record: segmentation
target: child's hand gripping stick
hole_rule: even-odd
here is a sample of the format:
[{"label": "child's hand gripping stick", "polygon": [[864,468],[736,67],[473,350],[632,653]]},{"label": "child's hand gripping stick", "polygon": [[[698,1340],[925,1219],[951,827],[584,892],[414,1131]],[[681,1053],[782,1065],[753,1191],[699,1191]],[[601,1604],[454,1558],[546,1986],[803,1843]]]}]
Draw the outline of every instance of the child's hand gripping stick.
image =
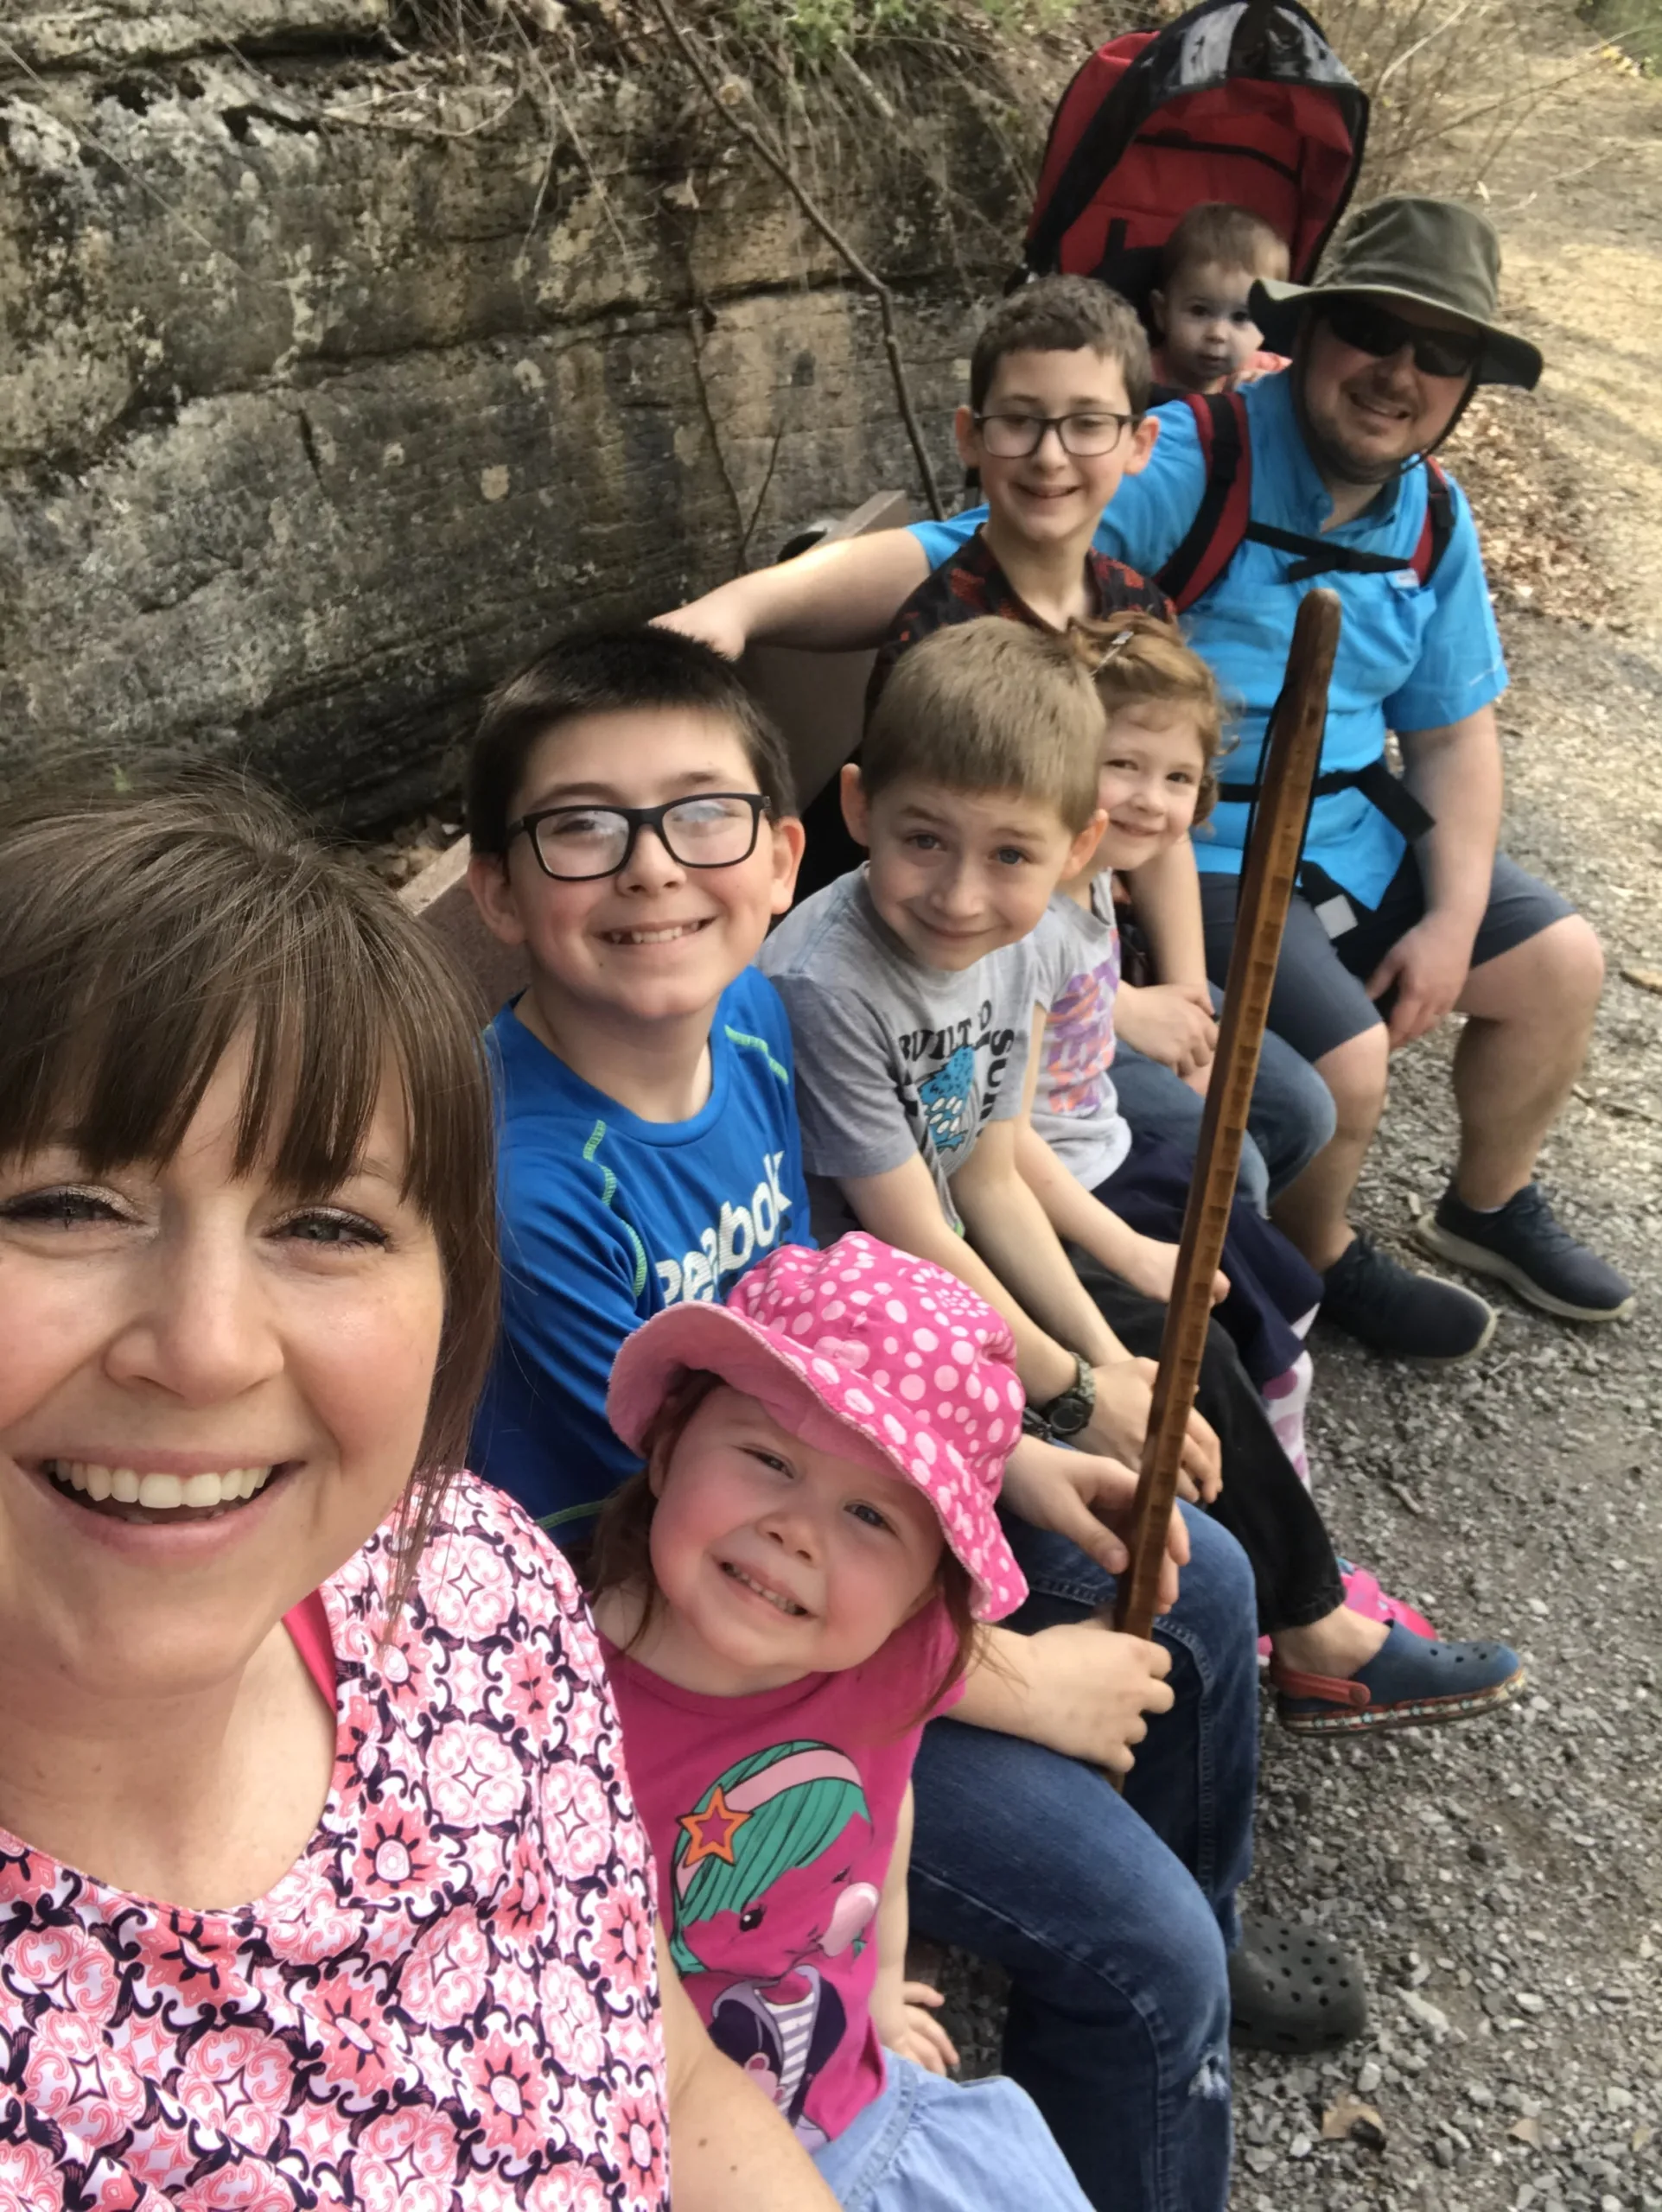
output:
[{"label": "child's hand gripping stick", "polygon": [[1124,1632],[1146,1639],[1156,1618],[1161,1564],[1175,1497],[1187,1424],[1194,1400],[1211,1312],[1213,1282],[1221,1257],[1285,919],[1297,869],[1324,732],[1328,688],[1340,626],[1340,601],[1330,589],[1308,592],[1299,609],[1282,690],[1266,734],[1261,789],[1245,861],[1216,1059],[1208,1089],[1163,1335],[1128,1541],[1130,1561],[1119,1580],[1113,1625]]}]

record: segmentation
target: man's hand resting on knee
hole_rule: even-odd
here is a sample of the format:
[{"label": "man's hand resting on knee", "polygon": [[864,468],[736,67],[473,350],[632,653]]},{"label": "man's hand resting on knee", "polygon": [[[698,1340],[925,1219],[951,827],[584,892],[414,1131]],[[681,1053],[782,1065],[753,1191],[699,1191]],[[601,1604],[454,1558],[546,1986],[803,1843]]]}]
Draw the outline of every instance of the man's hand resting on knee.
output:
[{"label": "man's hand resting on knee", "polygon": [[1366,990],[1376,1001],[1394,986],[1398,994],[1389,1015],[1388,1028],[1391,1047],[1399,1048],[1426,1034],[1453,1010],[1468,976],[1475,929],[1458,918],[1430,912],[1396,943],[1366,981]]}]

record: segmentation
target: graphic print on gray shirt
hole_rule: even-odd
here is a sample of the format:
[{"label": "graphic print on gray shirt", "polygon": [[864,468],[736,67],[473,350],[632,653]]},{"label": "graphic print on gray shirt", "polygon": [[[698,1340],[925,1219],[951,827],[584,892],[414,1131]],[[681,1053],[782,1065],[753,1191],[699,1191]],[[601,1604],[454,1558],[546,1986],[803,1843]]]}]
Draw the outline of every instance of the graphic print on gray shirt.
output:
[{"label": "graphic print on gray shirt", "polygon": [[1019,1114],[1035,989],[1035,963],[1031,938],[1004,948],[958,973],[927,968],[915,962],[875,912],[863,868],[840,879],[792,912],[763,944],[760,964],[783,999],[792,1026],[805,1170],[810,1177],[842,1180],[889,1173],[918,1152],[931,1168],[947,1221],[962,1227],[950,1194],[950,1180],[969,1160],[982,1126]]}]

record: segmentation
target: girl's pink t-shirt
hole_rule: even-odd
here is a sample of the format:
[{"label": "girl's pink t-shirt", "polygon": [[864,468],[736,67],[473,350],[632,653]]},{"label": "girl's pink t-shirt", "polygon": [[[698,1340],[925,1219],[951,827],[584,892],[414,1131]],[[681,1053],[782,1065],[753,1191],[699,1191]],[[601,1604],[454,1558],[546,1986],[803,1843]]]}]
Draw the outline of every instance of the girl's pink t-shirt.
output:
[{"label": "girl's pink t-shirt", "polygon": [[392,1530],[389,1523],[318,1592],[333,1656],[338,1749],[328,1801],[302,1856],[265,1897],[232,1911],[185,1910],[111,1889],[0,1831],[0,2204],[9,2212],[57,2212],[68,2201],[103,2212],[274,2212],[344,2203],[417,2212],[662,2212],[668,2206],[663,2063],[656,2005],[648,1849],[623,1773],[617,1724],[589,1616],[559,1552],[506,1497],[468,1475],[452,1488],[394,1640],[379,1644]]},{"label": "girl's pink t-shirt", "polygon": [[[901,1629],[866,1665],[754,1695],[721,1698],[677,1688],[602,1639],[623,1725],[629,1765],[656,1857],[660,1910],[672,1958],[713,2041],[772,2097],[811,2152],[839,2135],[883,2088],[885,2064],[869,2009],[877,1963],[876,1917],[927,1707],[952,1657],[955,1640],[940,1609],[933,1606]],[[938,1703],[944,1711],[962,1694],[958,1686]]]}]

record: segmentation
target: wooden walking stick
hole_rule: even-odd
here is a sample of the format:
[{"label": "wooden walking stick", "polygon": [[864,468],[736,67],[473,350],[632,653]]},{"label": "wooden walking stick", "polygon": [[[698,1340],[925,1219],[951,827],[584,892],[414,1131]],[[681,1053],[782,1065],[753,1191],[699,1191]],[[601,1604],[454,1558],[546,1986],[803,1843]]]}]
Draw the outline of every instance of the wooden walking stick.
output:
[{"label": "wooden walking stick", "polygon": [[1119,1580],[1114,1626],[1144,1639],[1151,1630],[1188,1417],[1193,1408],[1211,1315],[1211,1286],[1220,1261],[1284,923],[1296,872],[1324,731],[1328,692],[1340,626],[1340,603],[1333,591],[1317,588],[1305,595],[1298,612],[1283,689],[1266,734],[1257,811],[1245,857],[1216,1059],[1208,1089],[1163,1334],[1129,1541],[1130,1563]]}]

